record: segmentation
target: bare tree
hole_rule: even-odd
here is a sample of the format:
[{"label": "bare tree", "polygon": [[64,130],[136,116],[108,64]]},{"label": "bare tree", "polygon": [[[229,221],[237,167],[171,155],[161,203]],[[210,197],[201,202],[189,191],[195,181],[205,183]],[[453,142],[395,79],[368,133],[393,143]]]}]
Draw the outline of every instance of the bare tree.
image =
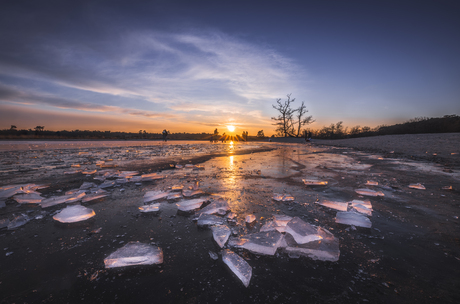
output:
[{"label": "bare tree", "polygon": [[291,94],[287,94],[287,99],[282,103],[281,98],[276,101],[277,105],[272,105],[274,109],[278,110],[281,113],[276,117],[271,118],[276,121],[273,125],[277,126],[275,130],[277,134],[285,137],[290,136],[294,136],[293,115],[297,110],[291,108],[291,103],[295,101],[295,98],[291,100]]},{"label": "bare tree", "polygon": [[315,120],[312,119],[312,115],[305,117],[303,117],[308,111],[303,101],[300,107],[296,110],[297,112],[297,116],[296,114],[297,120],[297,137],[298,137],[302,134],[300,133],[303,126],[313,123]]}]

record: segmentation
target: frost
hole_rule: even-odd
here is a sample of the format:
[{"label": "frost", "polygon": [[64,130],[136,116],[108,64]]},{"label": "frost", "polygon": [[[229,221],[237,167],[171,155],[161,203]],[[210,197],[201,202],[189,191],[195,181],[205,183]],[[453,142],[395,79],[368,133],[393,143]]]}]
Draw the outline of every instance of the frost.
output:
[{"label": "frost", "polygon": [[297,244],[303,244],[323,238],[317,234],[317,228],[305,222],[298,217],[294,217],[286,226],[285,232],[291,234]]},{"label": "frost", "polygon": [[160,191],[149,191],[144,194],[144,203],[147,203],[152,201],[161,199],[167,197],[169,194],[169,190],[168,192]]},{"label": "frost", "polygon": [[348,225],[352,225],[367,228],[371,228],[372,224],[370,220],[365,216],[358,213],[352,212],[337,212],[335,222],[338,223]]},{"label": "frost", "polygon": [[366,189],[364,188],[362,189],[356,189],[355,192],[361,195],[368,196],[384,196],[384,193],[380,191],[375,191],[370,189]]},{"label": "frost", "polygon": [[203,197],[203,198],[194,199],[190,200],[183,200],[177,203],[176,204],[176,205],[180,211],[188,212],[196,209],[199,209],[204,202],[209,199],[207,197]]},{"label": "frost", "polygon": [[284,250],[290,257],[294,257],[303,256],[308,257],[314,260],[329,261],[335,262],[339,260],[340,253],[339,244],[339,240],[335,238],[333,234],[326,230],[318,226],[317,234],[321,237],[321,239],[303,244],[298,244],[295,240],[291,235],[287,234],[285,238],[286,246]]},{"label": "frost", "polygon": [[426,189],[425,186],[419,183],[415,183],[417,184],[410,184],[408,187],[410,188],[424,190]]},{"label": "frost", "polygon": [[161,248],[150,245],[137,242],[129,242],[128,244],[109,255],[106,259],[104,259],[105,268],[114,268],[127,266],[144,265],[159,264],[163,263],[163,253]]},{"label": "frost", "polygon": [[83,221],[95,216],[95,214],[94,210],[85,207],[80,205],[76,205],[72,206],[69,206],[64,209],[54,216],[53,215],[53,219],[62,223],[71,223]]},{"label": "frost", "polygon": [[229,246],[239,248],[243,248],[257,254],[270,255],[274,255],[277,249],[283,245],[284,241],[284,236],[276,230],[271,231],[255,233],[243,236],[236,238],[231,238],[229,241]]},{"label": "frost", "polygon": [[327,201],[317,202],[317,204],[333,209],[346,212],[348,207],[348,203],[344,202],[337,202],[329,201],[325,200]]},{"label": "frost", "polygon": [[252,269],[248,263],[243,259],[231,250],[225,249],[222,253],[222,260],[230,269],[241,281],[245,287],[248,287],[252,276]]},{"label": "frost", "polygon": [[213,237],[217,244],[222,248],[224,248],[223,247],[227,241],[231,233],[231,232],[228,226],[224,225],[215,225],[211,227],[211,228],[213,235]]},{"label": "frost", "polygon": [[158,212],[160,207],[160,203],[154,203],[156,204],[146,205],[139,207],[140,212],[146,213],[151,212]]}]

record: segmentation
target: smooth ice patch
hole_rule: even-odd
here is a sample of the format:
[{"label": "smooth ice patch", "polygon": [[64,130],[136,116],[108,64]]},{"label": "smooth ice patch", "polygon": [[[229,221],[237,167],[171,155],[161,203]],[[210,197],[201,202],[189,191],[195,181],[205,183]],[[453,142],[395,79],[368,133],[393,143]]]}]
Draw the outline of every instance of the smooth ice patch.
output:
[{"label": "smooth ice patch", "polygon": [[367,228],[371,228],[372,224],[370,220],[370,219],[363,215],[355,212],[337,212],[335,222],[341,224],[357,226]]},{"label": "smooth ice patch", "polygon": [[246,261],[231,250],[226,249],[222,251],[222,260],[230,269],[241,281],[245,287],[248,287],[252,276],[252,269],[250,265]]},{"label": "smooth ice patch", "polygon": [[212,234],[213,232],[213,237],[217,244],[222,248],[224,248],[223,247],[227,241],[231,233],[231,231],[229,227],[225,225],[213,225],[215,226],[211,226]]},{"label": "smooth ice patch", "polygon": [[328,201],[327,200],[320,202],[316,202],[317,204],[333,209],[346,212],[348,209],[348,203],[346,202],[340,202]]},{"label": "smooth ice patch", "polygon": [[146,205],[139,207],[140,212],[146,213],[151,212],[158,212],[160,207],[160,203],[154,203],[156,204]]},{"label": "smooth ice patch", "polygon": [[286,226],[285,232],[291,234],[295,240],[299,244],[303,244],[323,238],[317,234],[317,228],[308,223],[305,222],[298,217],[294,217]]},{"label": "smooth ice patch", "polygon": [[62,223],[71,223],[83,221],[95,216],[95,214],[94,210],[85,207],[80,205],[76,205],[72,206],[69,206],[64,209],[55,215],[54,214],[53,219]]},{"label": "smooth ice patch", "polygon": [[157,247],[147,244],[136,242],[129,242],[128,244],[112,253],[104,260],[105,268],[113,268],[129,266],[144,265],[159,264],[163,263],[163,253],[161,248]]},{"label": "smooth ice patch", "polygon": [[375,191],[370,189],[366,189],[364,188],[362,189],[356,189],[355,192],[361,195],[368,196],[384,196],[384,193],[380,191]]}]

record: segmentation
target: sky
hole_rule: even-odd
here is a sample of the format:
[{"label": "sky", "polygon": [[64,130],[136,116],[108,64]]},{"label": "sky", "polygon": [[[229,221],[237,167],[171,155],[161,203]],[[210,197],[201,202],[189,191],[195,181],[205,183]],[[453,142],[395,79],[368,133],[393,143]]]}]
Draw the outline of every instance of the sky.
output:
[{"label": "sky", "polygon": [[273,117],[280,114],[272,107],[280,97],[284,101],[287,94],[292,94],[295,109],[303,101],[315,121],[309,127],[318,129],[340,121],[346,126],[378,126],[404,122],[414,117],[438,117],[460,113],[460,1],[328,1],[238,1],[167,0],[141,1],[65,1],[41,1],[1,0],[0,5],[0,130],[15,125],[19,129],[32,129],[39,125],[48,130],[89,130],[137,132],[141,130],[158,133],[165,129],[171,132],[210,133],[216,128],[224,132],[227,125],[235,125],[237,134],[247,131],[254,136],[260,129],[267,135],[274,134]]}]

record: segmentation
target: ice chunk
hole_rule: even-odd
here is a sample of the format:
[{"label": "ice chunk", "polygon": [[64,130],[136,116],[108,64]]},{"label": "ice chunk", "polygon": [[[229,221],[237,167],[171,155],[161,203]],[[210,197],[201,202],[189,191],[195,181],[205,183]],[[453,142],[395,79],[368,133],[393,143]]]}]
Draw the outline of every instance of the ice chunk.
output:
[{"label": "ice chunk", "polygon": [[247,215],[245,219],[246,223],[251,224],[256,220],[256,217],[252,214],[248,215]]},{"label": "ice chunk", "polygon": [[228,226],[224,225],[213,225],[215,226],[211,226],[212,234],[213,232],[213,237],[217,244],[218,244],[222,249],[223,247],[227,241],[231,233],[231,232]]},{"label": "ice chunk", "polygon": [[95,214],[94,210],[85,207],[80,205],[75,205],[73,206],[69,206],[64,209],[55,215],[54,214],[53,219],[62,223],[71,223],[83,221],[92,217],[96,215]]},{"label": "ice chunk", "polygon": [[108,196],[108,192],[102,189],[98,189],[98,190],[94,192],[84,196],[82,199],[82,202],[87,202],[101,198]]},{"label": "ice chunk", "polygon": [[371,216],[373,210],[370,201],[353,200],[351,203],[352,210],[354,210],[360,213],[367,214],[365,215]]},{"label": "ice chunk", "polygon": [[176,204],[176,205],[180,211],[188,212],[196,209],[199,209],[201,206],[208,198],[205,197],[203,198],[188,200],[183,200],[177,203]]},{"label": "ice chunk", "polygon": [[348,225],[352,225],[367,228],[371,228],[372,224],[370,220],[365,216],[358,213],[352,212],[337,212],[335,222],[338,223]]},{"label": "ice chunk", "polygon": [[40,207],[45,208],[50,207],[58,204],[75,202],[83,198],[83,197],[87,194],[83,191],[75,193],[57,197],[52,197],[45,199],[43,199],[40,203]]},{"label": "ice chunk", "polygon": [[163,263],[163,253],[161,248],[147,244],[136,242],[129,242],[128,244],[109,255],[106,259],[104,259],[105,268],[112,268],[128,266],[143,265],[159,264]]},{"label": "ice chunk", "polygon": [[30,219],[27,215],[23,214],[22,214],[18,216],[17,216],[12,220],[8,223],[7,229],[9,230],[13,230],[27,223]]},{"label": "ice chunk", "polygon": [[379,185],[378,184],[378,182],[374,181],[368,181],[367,180],[366,185],[375,186]]},{"label": "ice chunk", "polygon": [[255,233],[243,236],[236,238],[231,238],[229,241],[229,246],[234,247],[243,248],[257,254],[270,255],[274,255],[278,247],[281,247],[284,241],[284,235],[277,231],[273,230],[271,231]]},{"label": "ice chunk", "polygon": [[317,204],[333,209],[346,212],[348,207],[348,203],[346,202],[340,202],[328,201],[327,200],[320,202],[316,202]]},{"label": "ice chunk", "polygon": [[224,219],[221,217],[215,215],[207,214],[201,214],[197,219],[197,225],[201,227],[215,225],[222,224],[224,223]]},{"label": "ice chunk", "polygon": [[384,196],[384,193],[380,191],[375,191],[370,189],[366,189],[364,188],[362,189],[356,189],[355,192],[361,195],[368,196]]},{"label": "ice chunk", "polygon": [[143,181],[148,181],[162,179],[165,177],[163,175],[159,175],[156,173],[153,173],[149,174],[145,174],[141,175],[142,182]]},{"label": "ice chunk", "polygon": [[159,211],[160,203],[154,203],[156,204],[146,205],[139,207],[140,212],[146,213],[149,212],[157,212]]},{"label": "ice chunk", "polygon": [[14,198],[18,203],[23,204],[38,204],[45,198],[41,197],[40,193],[36,192],[35,193],[31,193],[19,194],[15,195]]},{"label": "ice chunk", "polygon": [[175,193],[169,193],[168,197],[167,195],[167,200],[170,200],[182,198],[182,194],[179,192]]},{"label": "ice chunk", "polygon": [[20,185],[7,185],[9,186],[4,186],[0,188],[0,198],[5,199],[6,199],[13,196],[18,193],[23,193],[23,187]]},{"label": "ice chunk", "polygon": [[101,185],[100,183],[99,188],[103,188],[102,189],[111,187],[115,185],[115,181],[105,180],[107,181],[104,181]]},{"label": "ice chunk", "polygon": [[98,171],[96,170],[85,170],[81,172],[83,173],[81,174],[91,175],[96,173]]},{"label": "ice chunk", "polygon": [[203,191],[199,189],[197,190],[183,190],[182,193],[184,197],[192,197],[192,196],[204,194],[204,191]]},{"label": "ice chunk", "polygon": [[252,273],[252,269],[246,261],[231,250],[225,249],[222,253],[222,260],[230,269],[241,281],[245,287],[248,287],[251,279]]},{"label": "ice chunk", "polygon": [[117,177],[122,178],[130,178],[135,175],[140,174],[136,171],[123,171],[119,172]]},{"label": "ice chunk", "polygon": [[88,189],[97,187],[97,185],[95,183],[91,182],[84,182],[80,187],[81,190],[88,190]]},{"label": "ice chunk", "polygon": [[310,224],[305,222],[298,217],[294,217],[291,221],[287,223],[285,231],[291,235],[292,235],[295,240],[297,244],[303,244],[321,239],[321,237],[317,233],[317,228],[316,228]]},{"label": "ice chunk", "polygon": [[185,187],[182,185],[174,185],[170,187],[171,192],[172,191],[176,191],[181,190]]},{"label": "ice chunk", "polygon": [[408,187],[410,188],[424,190],[426,189],[425,186],[419,183],[415,183],[417,184],[410,184]]},{"label": "ice chunk", "polygon": [[308,179],[303,179],[304,184],[310,186],[326,186],[328,183],[328,181],[324,181]]},{"label": "ice chunk", "polygon": [[184,166],[179,164],[177,164],[176,163],[175,168],[180,169],[184,168]]},{"label": "ice chunk", "polygon": [[295,240],[291,235],[287,234],[285,237],[286,246],[284,250],[290,256],[296,257],[301,256],[309,257],[314,260],[329,261],[335,262],[339,260],[340,253],[339,244],[339,240],[335,238],[333,234],[326,230],[320,227],[318,227],[317,233],[322,239],[310,242],[303,244],[297,244]]},{"label": "ice chunk", "polygon": [[280,226],[285,227],[290,220],[292,220],[292,217],[280,214],[281,215],[276,214],[278,215],[274,215],[274,220],[277,226]]},{"label": "ice chunk", "polygon": [[278,201],[294,201],[295,199],[292,195],[288,194],[284,194],[274,193],[273,196],[273,200]]},{"label": "ice chunk", "polygon": [[278,226],[275,221],[270,221],[265,224],[260,228],[260,232],[270,231],[275,230],[281,233],[284,233],[285,231],[286,226]]},{"label": "ice chunk", "polygon": [[445,190],[452,190],[453,189],[452,186],[443,186],[442,189]]},{"label": "ice chunk", "polygon": [[144,203],[147,203],[152,201],[157,200],[164,198],[165,198],[169,195],[169,191],[149,191],[144,194]]},{"label": "ice chunk", "polygon": [[222,215],[226,214],[229,209],[230,209],[227,201],[221,198],[220,198],[215,201],[212,202],[207,206],[202,209],[198,212],[197,211],[197,216],[204,214],[214,214],[216,213]]}]

